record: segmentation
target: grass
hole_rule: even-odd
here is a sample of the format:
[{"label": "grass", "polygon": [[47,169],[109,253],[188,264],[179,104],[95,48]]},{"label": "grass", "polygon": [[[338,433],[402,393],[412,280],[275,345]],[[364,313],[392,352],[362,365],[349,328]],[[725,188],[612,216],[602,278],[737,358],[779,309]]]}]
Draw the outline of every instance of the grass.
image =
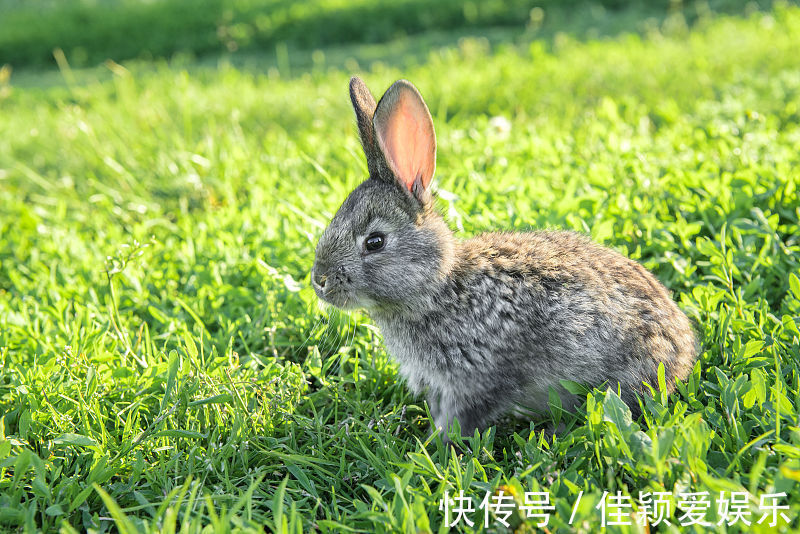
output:
[{"label": "grass", "polygon": [[[92,66],[109,59],[119,61],[135,58],[168,58],[178,54],[197,56],[226,53],[236,57],[242,52],[281,53],[288,47],[307,50],[345,43],[376,43],[433,30],[475,28],[494,26],[512,27],[543,35],[568,30],[582,32],[612,31],[614,26],[630,26],[631,19],[662,18],[670,13],[680,13],[691,21],[711,10],[741,11],[741,2],[737,0],[674,1],[670,0],[492,0],[488,1],[440,0],[433,2],[425,0],[307,0],[300,2],[287,0],[89,0],[0,0],[0,64],[7,63],[15,67],[54,64],[54,49],[61,49],[73,65]],[[751,7],[770,4],[771,0],[751,1]]]},{"label": "grass", "polygon": [[[684,492],[709,492],[708,521],[717,523],[719,493],[746,491],[753,527],[732,526],[728,531],[797,531],[800,514],[800,374],[800,206],[797,170],[800,166],[800,70],[795,47],[800,38],[800,8],[780,4],[768,13],[703,19],[690,28],[674,19],[647,34],[581,42],[565,36],[514,47],[472,38],[437,50],[401,71],[378,61],[362,74],[376,93],[401,76],[413,80],[428,100],[438,130],[438,204],[462,236],[497,228],[565,227],[581,231],[641,262],[662,280],[697,326],[703,349],[692,376],[668,397],[655,386],[636,422],[614,394],[593,390],[578,414],[563,414],[554,403],[551,421],[502,425],[464,441],[472,452],[453,454],[429,437],[427,408],[407,392],[367,317],[321,312],[307,282],[316,239],[345,195],[366,173],[346,90],[349,72],[329,65],[288,76],[278,68],[260,74],[233,66],[183,68],[165,63],[112,65],[109,80],[83,81],[64,71],[65,83],[38,89],[0,81],[0,470],[0,526],[11,531],[235,531],[445,531],[442,497],[464,491],[477,508],[488,490],[509,492],[522,505],[524,492],[548,491],[554,508],[549,529],[596,532],[603,493],[667,492],[677,526]],[[782,492],[789,522],[760,523],[759,495]],[[536,522],[515,512],[508,522],[531,532]],[[565,431],[548,437],[546,424],[564,421]],[[498,127],[493,116],[504,116],[511,127]],[[482,530],[482,511],[475,512],[475,530]]]}]

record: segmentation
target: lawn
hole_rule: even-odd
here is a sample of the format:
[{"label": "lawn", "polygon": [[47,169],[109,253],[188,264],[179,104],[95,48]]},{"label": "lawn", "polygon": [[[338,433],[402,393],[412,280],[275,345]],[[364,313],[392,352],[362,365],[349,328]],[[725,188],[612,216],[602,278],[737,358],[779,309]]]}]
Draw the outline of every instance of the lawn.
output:
[{"label": "lawn", "polygon": [[[279,47],[264,56],[140,60],[72,70],[62,56],[59,71],[5,68],[0,77],[0,530],[21,531],[341,532],[440,532],[458,517],[439,506],[463,492],[474,508],[453,529],[504,532],[501,520],[532,533],[542,517],[524,517],[525,492],[548,493],[550,531],[596,532],[606,522],[609,532],[698,531],[794,532],[800,529],[800,68],[800,7],[779,3],[758,11],[754,3],[731,14],[704,12],[690,20],[679,10],[641,21],[634,34],[614,30],[632,12],[594,7],[599,31],[539,35],[529,29],[495,28],[484,37],[431,33],[379,44],[326,45],[306,55]],[[495,229],[566,228],[583,232],[653,270],[696,326],[702,350],[691,377],[668,396],[655,383],[636,421],[612,391],[592,390],[577,414],[563,413],[556,402],[543,422],[506,421],[448,451],[430,433],[426,403],[408,393],[368,316],[321,309],[308,282],[316,241],[339,204],[367,173],[347,92],[348,78],[357,72],[378,95],[397,78],[411,79],[429,102],[438,136],[437,204],[461,237]],[[671,525],[640,526],[647,492],[669,504]],[[501,490],[515,510],[484,515],[482,499]],[[736,501],[745,520],[734,523],[725,501]],[[412,44],[417,39],[439,43],[423,53]],[[688,525],[692,518],[720,526]]]}]

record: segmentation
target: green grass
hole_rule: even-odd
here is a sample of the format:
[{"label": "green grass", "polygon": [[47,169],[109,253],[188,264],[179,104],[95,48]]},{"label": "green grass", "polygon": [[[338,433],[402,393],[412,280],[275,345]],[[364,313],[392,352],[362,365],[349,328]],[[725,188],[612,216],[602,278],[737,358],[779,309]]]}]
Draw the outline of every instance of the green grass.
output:
[{"label": "green grass", "polygon": [[[231,66],[181,68],[162,63],[117,66],[106,81],[65,75],[66,83],[39,89],[0,81],[0,468],[0,528],[15,531],[202,531],[301,531],[420,532],[444,530],[439,504],[445,493],[472,495],[476,509],[488,489],[510,491],[522,502],[522,492],[549,491],[555,508],[550,529],[595,532],[601,523],[597,505],[604,492],[669,491],[674,509],[682,492],[710,492],[709,521],[716,522],[718,492],[749,491],[754,532],[773,532],[766,522],[757,526],[759,494],[786,492],[790,523],[777,531],[797,531],[800,520],[800,374],[800,201],[797,188],[800,165],[800,8],[778,5],[772,12],[739,18],[707,17],[689,29],[675,18],[641,36],[579,41],[563,36],[514,48],[467,38],[401,70],[377,61],[362,75],[377,94],[398,77],[412,79],[426,97],[438,128],[438,204],[462,236],[492,229],[559,227],[582,231],[653,269],[697,326],[703,349],[691,377],[670,397],[655,389],[635,422],[613,394],[593,390],[576,416],[554,410],[550,421],[507,423],[465,441],[472,452],[451,454],[429,437],[427,407],[407,392],[367,317],[321,313],[307,281],[316,239],[344,197],[366,174],[347,94],[348,71],[329,65],[285,76],[280,67],[258,72]],[[543,431],[552,421],[565,421],[565,430],[552,438]],[[509,119],[510,132],[489,122],[494,115]],[[567,525],[580,490],[584,492],[571,527]]]},{"label": "green grass", "polygon": [[[286,48],[310,49],[345,43],[379,43],[409,35],[418,35],[426,31],[501,26],[512,27],[546,35],[554,30],[582,32],[614,31],[615,20],[628,23],[628,29],[643,30],[630,26],[630,19],[662,18],[670,13],[680,13],[692,21],[711,9],[740,11],[742,2],[732,0],[515,0],[321,0],[101,0],[0,0],[0,64],[9,63],[14,67],[53,64],[55,49],[61,49],[73,65],[92,66],[109,59],[117,61],[140,57],[169,58],[176,54],[200,55],[226,53],[236,56],[243,51],[280,52]],[[770,4],[771,0],[751,1],[751,7]]]}]

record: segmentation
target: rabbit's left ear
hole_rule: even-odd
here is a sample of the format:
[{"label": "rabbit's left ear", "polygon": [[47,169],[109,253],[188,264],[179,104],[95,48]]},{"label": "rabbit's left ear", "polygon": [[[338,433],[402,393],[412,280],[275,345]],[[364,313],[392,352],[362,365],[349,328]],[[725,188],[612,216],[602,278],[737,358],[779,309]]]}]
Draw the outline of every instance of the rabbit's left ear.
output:
[{"label": "rabbit's left ear", "polygon": [[370,176],[377,176],[380,171],[380,163],[374,138],[373,118],[376,108],[376,103],[371,93],[363,81],[358,76],[353,76],[350,80],[349,87],[351,100],[355,113],[360,137],[367,161],[368,168]]},{"label": "rabbit's left ear", "polygon": [[399,80],[389,88],[378,103],[373,119],[373,124],[378,147],[383,154],[386,163],[400,184],[420,200],[425,197],[435,171],[436,157],[436,139],[431,115],[421,95],[411,83],[405,80]]}]

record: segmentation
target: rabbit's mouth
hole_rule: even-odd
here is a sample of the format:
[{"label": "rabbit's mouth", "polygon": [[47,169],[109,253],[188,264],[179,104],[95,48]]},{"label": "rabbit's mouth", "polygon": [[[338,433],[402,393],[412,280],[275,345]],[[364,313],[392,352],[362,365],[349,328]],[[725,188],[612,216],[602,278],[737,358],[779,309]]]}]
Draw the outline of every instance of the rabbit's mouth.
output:
[{"label": "rabbit's mouth", "polygon": [[315,287],[316,294],[321,300],[341,310],[353,310],[361,307],[358,301],[348,292],[340,288],[338,289],[328,291],[324,290],[320,291]]},{"label": "rabbit's mouth", "polygon": [[321,274],[316,267],[312,269],[311,278],[312,284],[316,294],[321,300],[338,308],[345,310],[358,308],[359,304],[357,300],[345,286],[344,281],[338,272],[331,276],[326,273]]}]

